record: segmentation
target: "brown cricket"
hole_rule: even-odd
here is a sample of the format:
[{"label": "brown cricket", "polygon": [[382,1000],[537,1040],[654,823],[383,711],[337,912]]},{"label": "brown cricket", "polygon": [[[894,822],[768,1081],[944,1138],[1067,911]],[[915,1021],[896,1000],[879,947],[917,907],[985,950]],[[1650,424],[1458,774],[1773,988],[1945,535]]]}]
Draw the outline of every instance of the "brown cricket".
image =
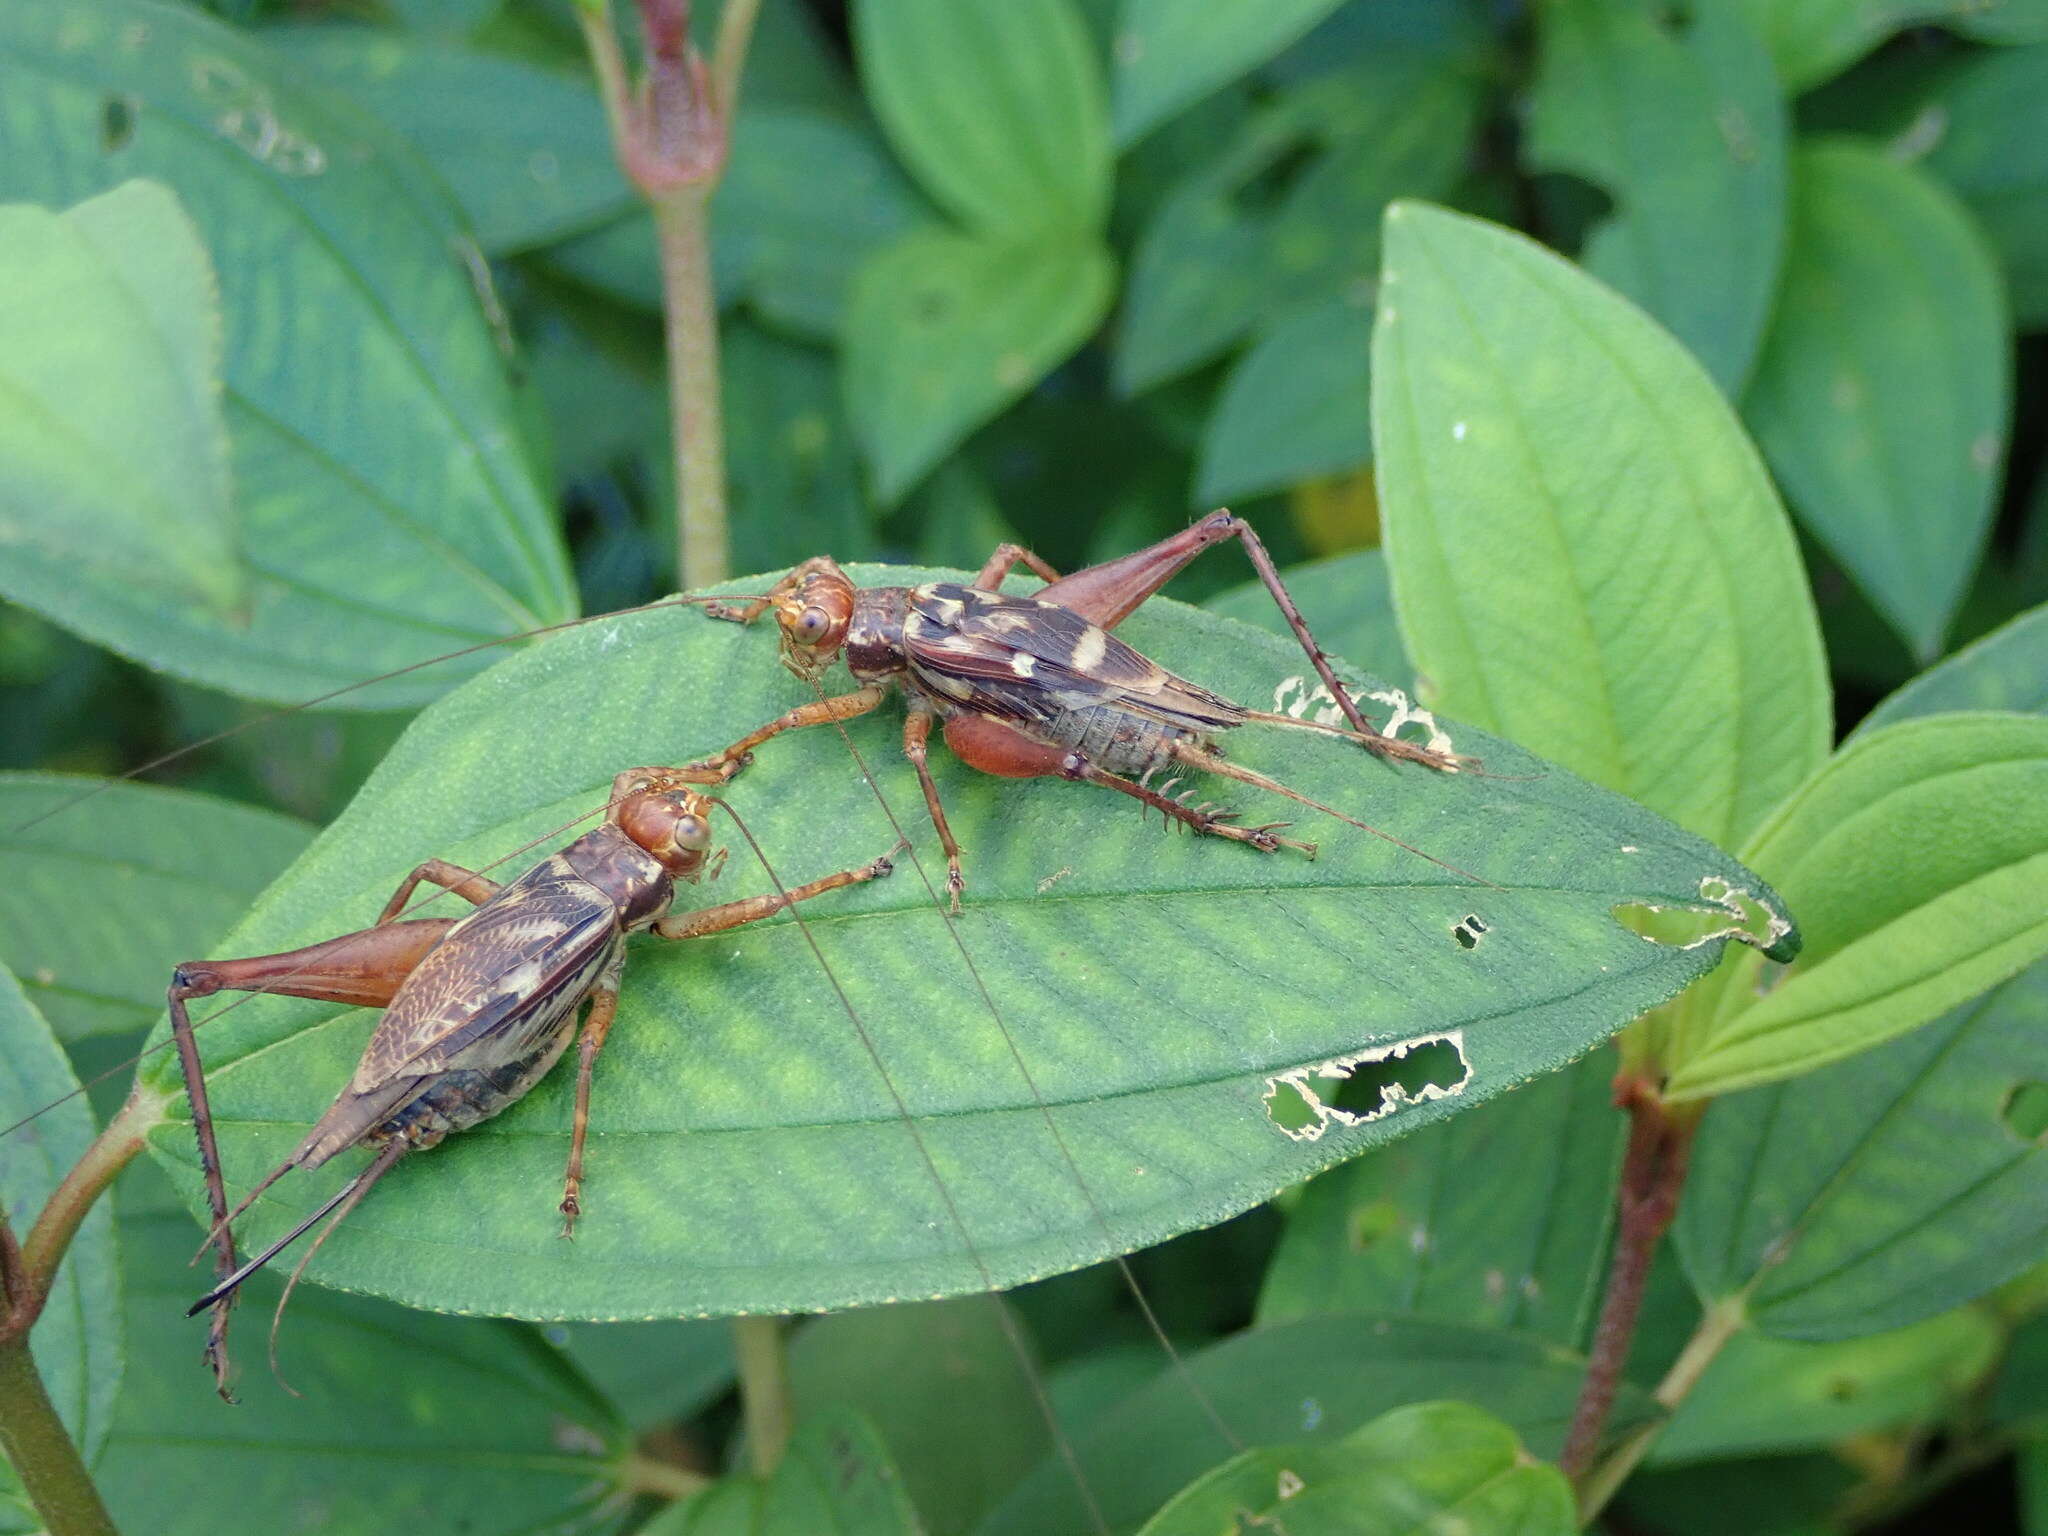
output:
[{"label": "brown cricket", "polygon": [[[1282,795],[1383,837],[1383,833],[1222,756],[1214,735],[1252,721],[1342,737],[1382,757],[1454,772],[1466,761],[1380,733],[1365,719],[1310,632],[1256,533],[1226,509],[1136,553],[1064,576],[1015,543],[998,546],[970,585],[942,582],[910,587],[858,588],[830,556],[806,560],[757,601],[705,608],[711,616],[748,624],[774,608],[785,665],[813,686],[842,653],[859,689],[797,706],[701,763],[728,778],[744,767],[755,747],[786,730],[851,719],[877,708],[895,686],[908,697],[902,749],[916,770],[932,822],[946,854],[954,910],[964,885],[959,853],[927,764],[927,743],[935,720],[953,753],[975,769],[1005,778],[1056,777],[1111,787],[1200,833],[1241,842],[1269,854],[1287,845],[1314,857],[1316,846],[1276,835],[1289,823],[1238,826],[1238,814],[1149,781],[1175,765],[1228,777]],[[1351,730],[1248,708],[1168,671],[1109,633],[1200,552],[1232,537],[1241,543]],[[1020,562],[1049,583],[1031,595],[1002,594],[999,583]]]},{"label": "brown cricket", "polygon": [[[495,1115],[531,1090],[576,1038],[580,1053],[562,1211],[566,1238],[580,1213],[592,1070],[615,1017],[628,934],[644,930],[674,940],[716,933],[770,916],[791,904],[890,873],[888,857],[789,890],[672,915],[676,885],[716,873],[718,860],[709,858],[711,798],[677,786],[706,781],[703,769],[649,767],[618,774],[604,823],[504,885],[439,859],[427,860],[401,882],[372,927],[289,952],[232,960],[190,961],[176,967],[168,996],[172,1030],[193,1110],[219,1279],[188,1313],[214,1308],[205,1355],[222,1396],[228,1397],[227,1324],[234,1294],[241,1283],[332,1212],[333,1219],[300,1260],[292,1285],[329,1234],[398,1160]],[[228,1211],[204,1076],[186,1006],[189,1000],[228,990],[269,992],[385,1010],[347,1086],[293,1152]],[[358,1144],[379,1148],[374,1160],[258,1256],[238,1265],[231,1226],[256,1198],[289,1170],[314,1168]],[[399,918],[419,883],[438,885],[476,906],[464,918]]]}]

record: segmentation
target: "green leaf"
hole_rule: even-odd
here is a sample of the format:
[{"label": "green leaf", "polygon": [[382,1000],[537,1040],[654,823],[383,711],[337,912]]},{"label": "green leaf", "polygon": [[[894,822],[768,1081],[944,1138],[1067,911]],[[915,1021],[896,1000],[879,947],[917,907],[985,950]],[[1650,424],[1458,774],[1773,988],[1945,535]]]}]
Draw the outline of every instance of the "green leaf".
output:
[{"label": "green leaf", "polygon": [[742,116],[731,163],[717,193],[712,221],[715,255],[721,267],[721,284],[743,293],[763,319],[821,342],[837,340],[853,276],[868,259],[929,218],[926,208],[895,167],[872,130],[819,114],[764,110]]},{"label": "green leaf", "polygon": [[1406,203],[1390,210],[1374,354],[1374,442],[1385,544],[1407,646],[1437,705],[1521,742],[1725,845],[1734,843],[1822,762],[1830,731],[1828,687],[1813,606],[1789,526],[1754,451],[1713,383],[1683,348],[1632,305],[1525,238],[1486,222]]},{"label": "green leaf", "polygon": [[2030,47],[1979,51],[1954,62],[1922,110],[1938,133],[1922,164],[1962,197],[2004,268],[2011,304],[2022,327],[2037,330],[2048,325],[2048,164],[2030,149],[2048,136],[2048,40]]},{"label": "green leaf", "polygon": [[1167,0],[1121,0],[1114,43],[1113,124],[1117,144],[1127,147],[1161,122],[1227,82],[1261,65],[1302,36],[1337,7],[1338,0],[1234,0],[1194,7]]},{"label": "green leaf", "polygon": [[276,27],[262,33],[266,46],[338,88],[405,135],[449,185],[486,253],[497,255],[529,248],[598,222],[633,198],[615,159],[602,106],[588,81],[453,41],[346,24]]},{"label": "green leaf", "polygon": [[1830,1342],[1796,1342],[1745,1332],[1733,1338],[1677,1409],[1650,1453],[1654,1464],[1671,1464],[1829,1446],[1862,1435],[1939,1421],[1962,1401],[1996,1362],[2004,1344],[2004,1330],[1986,1310],[1964,1309],[1930,1318],[1902,1330]]},{"label": "green leaf", "polygon": [[791,1392],[801,1421],[819,1415],[854,1416],[871,1423],[882,1441],[895,1450],[904,1490],[935,1536],[966,1532],[1046,1453],[1048,1434],[1031,1375],[1012,1343],[1001,1297],[988,1296],[848,1312],[805,1324],[788,1346]]},{"label": "green leaf", "polygon": [[806,1419],[798,1427],[772,1477],[766,1483],[731,1477],[689,1502],[674,1506],[640,1529],[639,1536],[925,1536],[882,1436],[867,1418],[853,1411]]},{"label": "green leaf", "polygon": [[0,956],[65,1040],[144,1027],[160,1014],[172,965],[216,953],[210,949],[309,842],[313,830],[297,820],[215,797],[136,783],[24,773],[0,774]]},{"label": "green leaf", "polygon": [[1734,962],[1691,1002],[1686,1038],[1670,1057],[1668,1098],[1706,1098],[1827,1064],[1911,1030],[2011,975],[2048,949],[2048,718],[1986,713],[1938,715],[1902,722],[1853,741],[1794,795],[1751,840],[1746,855],[1791,894],[1807,933],[1799,964],[1777,976]]},{"label": "green leaf", "polygon": [[1854,1337],[1904,1326],[1970,1301],[2038,1262],[2048,1239],[2048,1188],[2035,1127],[2020,1116],[2029,1088],[2048,1083],[2048,964],[2040,963],[1926,1027],[1811,1076],[1721,1100],[1708,1113],[1695,1148],[1688,1191],[1674,1234],[1694,1285],[1709,1299],[1746,1293],[1745,1310],[1758,1327],[1777,1336],[1813,1339]]},{"label": "green leaf", "polygon": [[127,1256],[128,1336],[137,1360],[120,1398],[113,1434],[96,1476],[121,1528],[166,1536],[303,1531],[447,1530],[455,1520],[472,1536],[518,1536],[535,1531],[612,1531],[630,1436],[586,1383],[527,1327],[488,1320],[437,1317],[303,1287],[296,1291],[279,1333],[279,1365],[301,1397],[289,1397],[264,1365],[262,1342],[282,1281],[266,1275],[248,1283],[238,1313],[240,1409],[220,1404],[196,1356],[203,1325],[182,1315],[194,1292],[191,1224],[173,1212],[131,1212],[124,1198],[121,1230]]},{"label": "green leaf", "polygon": [[1996,710],[2048,715],[2048,603],[2034,608],[1943,660],[1883,700],[1858,726],[1851,739],[1904,719],[1951,711]]},{"label": "green leaf", "polygon": [[1749,420],[1797,510],[1923,662],[1935,657],[1984,547],[1994,507],[2010,417],[2007,315],[1993,257],[1963,209],[1925,175],[1878,152],[1844,139],[1803,147],[1795,161],[1793,225],[1785,282],[1746,405]]},{"label": "green leaf", "polygon": [[[1578,1356],[1518,1335],[1365,1314],[1339,1314],[1248,1330],[1187,1358],[1190,1376],[1241,1443],[1307,1442],[1320,1452],[1394,1408],[1456,1396],[1498,1417],[1539,1456],[1554,1454],[1563,1437],[1584,1366]],[[1182,1376],[1168,1372],[1076,1438],[1074,1451],[1112,1529],[1138,1525],[1229,1451]],[[978,1532],[978,1536],[1022,1536],[1092,1529],[1068,1468],[1056,1457],[1047,1461]],[[1624,1386],[1609,1430],[1618,1436],[1646,1422],[1646,1399]]]},{"label": "green leaf", "polygon": [[28,205],[0,205],[0,403],[0,547],[14,573],[0,589],[64,618],[64,604],[46,589],[63,584],[139,591],[146,600],[198,608],[216,623],[233,623],[246,596],[220,405],[221,319],[214,274],[198,231],[168,188],[138,179],[60,213]]},{"label": "green leaf", "polygon": [[1395,196],[1443,196],[1464,176],[1479,105],[1476,72],[1461,53],[1394,45],[1374,50],[1356,64],[1291,89],[1252,119],[1218,157],[1186,174],[1147,223],[1134,255],[1115,368],[1116,387],[1126,395],[1148,389],[1215,357],[1273,313],[1327,298],[1354,298],[1371,291],[1379,256],[1379,215]]},{"label": "green leaf", "polygon": [[843,379],[847,405],[882,502],[894,503],[973,430],[1027,390],[1084,342],[1108,309],[1114,284],[1112,259],[1098,243],[1066,239],[1009,243],[931,230],[913,233],[874,255],[852,278],[845,321]]},{"label": "green leaf", "polygon": [[958,5],[949,0],[857,0],[853,17],[858,56],[870,100],[897,152],[933,199],[974,232],[1004,242],[1046,235],[1091,235],[1102,227],[1109,207],[1112,161],[1101,68],[1074,0],[1008,0],[1002,5]]},{"label": "green leaf", "polygon": [[734,559],[742,567],[763,569],[793,565],[823,550],[861,549],[870,545],[870,520],[853,439],[832,357],[819,349],[787,342],[759,328],[741,323],[721,328]]},{"label": "green leaf", "polygon": [[1349,297],[1334,297],[1293,310],[1274,321],[1230,371],[1205,432],[1193,503],[1201,506],[1282,489],[1309,478],[1353,468],[1371,458],[1369,369],[1371,322],[1369,307]]},{"label": "green leaf", "polygon": [[1141,1536],[1207,1536],[1230,1529],[1282,1528],[1292,1536],[1342,1536],[1367,1531],[1391,1536],[1449,1531],[1525,1536],[1568,1536],[1577,1529],[1572,1488],[1556,1468],[1529,1462],[1512,1429],[1467,1403],[1437,1402],[1396,1409],[1333,1444],[1306,1443],[1247,1451],[1194,1483],[1144,1526]]},{"label": "green leaf", "polygon": [[1726,392],[1737,395],[1755,360],[1775,292],[1786,224],[1786,115],[1769,54],[1738,10],[1723,3],[1700,6],[1681,24],[1658,7],[1601,0],[1552,0],[1540,10],[1541,65],[1533,97],[1530,153],[1539,167],[1582,174],[1611,193],[1620,208],[1593,231],[1581,256],[1586,269],[1642,305],[1691,350]]},{"label": "green leaf", "polygon": [[[48,1303],[30,1335],[36,1366],[58,1414],[89,1464],[106,1444],[124,1366],[114,1228],[109,1210],[103,1206],[88,1213],[57,1274]],[[0,966],[0,1052],[8,1066],[0,1076],[0,1124],[10,1125],[49,1106],[33,1123],[0,1139],[0,1206],[19,1241],[54,1189],[91,1143],[96,1129],[91,1108],[83,1095],[56,1102],[79,1091],[77,1079],[50,1029],[5,966]],[[7,1463],[0,1459],[0,1531],[31,1533],[44,1528]]]},{"label": "green leaf", "polygon": [[[422,1305],[558,1319],[795,1311],[1008,1286],[1219,1220],[1332,1163],[1562,1065],[1714,964],[1719,939],[1685,950],[1645,942],[1610,915],[1617,903],[1700,905],[1724,882],[1780,913],[1776,898],[1726,856],[1641,809],[1455,724],[1452,747],[1481,755],[1495,778],[1385,768],[1340,741],[1266,728],[1229,743],[1233,758],[1345,807],[1490,886],[1323,817],[1299,827],[1322,844],[1315,862],[1192,838],[1165,839],[1107,794],[1082,785],[996,780],[933,751],[934,774],[967,858],[968,907],[958,930],[1087,1184],[1085,1197],[915,871],[817,903],[812,927],[890,1072],[975,1244],[970,1255],[907,1126],[793,924],[779,920],[690,945],[638,944],[596,1085],[585,1216],[573,1245],[555,1236],[574,1073],[559,1070],[504,1115],[396,1169],[312,1262],[311,1276]],[[516,870],[566,840],[565,821],[590,812],[621,765],[702,757],[801,698],[770,636],[667,608],[585,625],[520,654],[420,716],[359,797],[224,944],[234,954],[276,950],[363,926],[423,857]],[[244,1189],[291,1146],[347,1078],[373,1020],[359,1010],[258,996],[203,1032],[229,1184]],[[786,880],[859,865],[888,850],[896,836],[831,730],[776,741],[731,793]],[[1254,706],[1297,691],[1306,663],[1293,645],[1162,599],[1125,622],[1132,644]],[[928,847],[915,776],[900,756],[901,720],[888,710],[849,727],[905,827]],[[1369,1082],[1313,1075],[1340,1056],[1409,1043],[1407,1107],[1365,1120],[1386,1102]],[[248,1240],[274,1235],[345,1174],[334,1167],[283,1181],[251,1211]],[[1363,1093],[1358,1123],[1297,1121],[1312,1084]],[[742,851],[715,893],[726,900],[769,889]],[[153,1146],[190,1183],[191,1136],[173,1124]],[[903,568],[855,567],[855,580],[929,580]],[[1453,930],[1475,915],[1487,930],[1467,949]],[[1250,791],[1228,801],[1261,816],[1275,803]]]},{"label": "green leaf", "polygon": [[[1282,575],[1287,588],[1315,636],[1328,652],[1351,662],[1373,675],[1409,687],[1414,673],[1401,646],[1385,559],[1379,550],[1361,550],[1288,568]],[[1282,637],[1291,635],[1284,618],[1264,584],[1255,577],[1208,600],[1203,607]]]},{"label": "green leaf", "polygon": [[1800,92],[1833,76],[1894,33],[1927,22],[1966,24],[1971,16],[2000,7],[2023,9],[2027,0],[1737,0],[1767,42],[1787,91]]},{"label": "green leaf", "polygon": [[723,1320],[547,1324],[542,1336],[561,1350],[634,1430],[643,1432],[696,1415],[731,1386],[734,1373],[731,1324]]},{"label": "green leaf", "polygon": [[[142,175],[170,185],[197,224],[218,268],[226,329],[225,398],[242,549],[250,571],[247,621],[237,626],[140,588],[86,584],[68,570],[10,555],[3,565],[8,593],[102,644],[177,676],[252,698],[294,700],[567,615],[574,601],[557,529],[519,441],[502,356],[476,289],[485,270],[440,187],[384,129],[290,72],[264,49],[191,7],[110,0],[87,8],[16,6],[0,11],[0,199],[60,202]],[[430,698],[488,656],[406,676],[347,696],[347,707],[392,708]]]},{"label": "green leaf", "polygon": [[1291,1212],[1259,1297],[1260,1325],[1330,1312],[1393,1308],[1415,1318],[1513,1329],[1577,1349],[1587,1346],[1601,1297],[1625,1120],[1611,1112],[1613,1060],[1600,1052],[1511,1095],[1354,1161],[1311,1182]]}]

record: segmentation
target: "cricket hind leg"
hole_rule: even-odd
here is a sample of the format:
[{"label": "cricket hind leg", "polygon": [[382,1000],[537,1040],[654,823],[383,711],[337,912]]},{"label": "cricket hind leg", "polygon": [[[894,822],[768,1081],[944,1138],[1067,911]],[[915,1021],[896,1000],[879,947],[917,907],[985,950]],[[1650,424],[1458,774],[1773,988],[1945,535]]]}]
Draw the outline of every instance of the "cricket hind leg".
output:
[{"label": "cricket hind leg", "polygon": [[1288,846],[1314,858],[1317,845],[1277,836],[1287,822],[1244,827],[1236,824],[1238,813],[1206,804],[1188,804],[1186,797],[1173,796],[1101,768],[1078,752],[1036,741],[1002,721],[986,716],[962,714],[948,718],[944,731],[948,745],[962,761],[983,772],[1012,778],[1055,777],[1101,785],[1134,798],[1198,833],[1238,842],[1269,853]]},{"label": "cricket hind leg", "polygon": [[1309,629],[1262,541],[1248,523],[1227,510],[1218,510],[1184,530],[1132,554],[1075,573],[1042,589],[1035,597],[1063,606],[1105,629],[1112,629],[1204,550],[1229,539],[1237,538],[1328,692],[1351,725],[1361,745],[1386,759],[1418,762],[1441,770],[1457,767],[1456,760],[1384,735],[1367,721]]},{"label": "cricket hind leg", "polygon": [[[387,923],[290,952],[241,959],[187,961],[175,967],[167,1001],[175,1049],[190,1102],[212,1227],[206,1244],[216,1251],[216,1274],[224,1278],[237,1268],[231,1223],[262,1190],[296,1163],[290,1159],[271,1172],[233,1212],[229,1211],[203,1067],[187,1006],[190,1000],[228,991],[277,993],[357,1006],[385,1007],[408,975],[453,925],[453,919],[416,919]],[[221,1397],[232,1402],[226,1341],[231,1292],[216,1304],[204,1355]]]}]

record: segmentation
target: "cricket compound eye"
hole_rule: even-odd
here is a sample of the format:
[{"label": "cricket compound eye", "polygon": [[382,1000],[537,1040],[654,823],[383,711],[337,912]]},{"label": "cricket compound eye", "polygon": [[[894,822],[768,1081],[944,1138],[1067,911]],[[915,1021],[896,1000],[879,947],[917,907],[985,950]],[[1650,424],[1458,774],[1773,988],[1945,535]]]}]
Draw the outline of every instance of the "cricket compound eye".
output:
[{"label": "cricket compound eye", "polygon": [[831,626],[831,617],[823,608],[812,606],[805,608],[792,623],[791,628],[795,637],[806,644],[814,645],[824,638]]},{"label": "cricket compound eye", "polygon": [[708,847],[711,839],[711,831],[704,819],[694,814],[684,814],[675,820],[673,830],[673,840],[679,848],[700,851]]}]

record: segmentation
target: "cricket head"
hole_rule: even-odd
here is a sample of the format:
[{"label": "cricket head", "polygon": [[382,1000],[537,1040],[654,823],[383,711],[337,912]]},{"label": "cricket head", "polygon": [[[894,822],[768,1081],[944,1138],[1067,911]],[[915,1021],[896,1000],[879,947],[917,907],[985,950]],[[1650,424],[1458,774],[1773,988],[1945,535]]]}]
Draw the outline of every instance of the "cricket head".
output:
[{"label": "cricket head", "polygon": [[773,602],[780,631],[782,658],[788,669],[808,682],[817,682],[840,653],[855,606],[856,587],[831,557],[817,557],[798,567],[777,589]]},{"label": "cricket head", "polygon": [[711,841],[711,798],[693,791],[680,789],[637,794],[616,808],[617,824],[627,837],[656,858],[671,877],[695,883],[703,874]]}]

